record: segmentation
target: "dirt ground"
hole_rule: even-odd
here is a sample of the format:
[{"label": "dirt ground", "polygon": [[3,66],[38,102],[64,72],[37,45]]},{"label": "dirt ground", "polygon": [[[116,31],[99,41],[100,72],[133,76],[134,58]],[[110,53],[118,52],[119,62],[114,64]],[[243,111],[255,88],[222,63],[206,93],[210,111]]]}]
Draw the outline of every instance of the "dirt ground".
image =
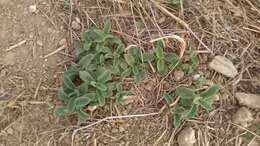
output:
[{"label": "dirt ground", "polygon": [[[73,116],[65,117],[58,117],[55,113],[55,108],[63,103],[57,98],[57,91],[61,84],[60,80],[67,65],[75,60],[75,54],[81,32],[86,30],[94,25],[101,26],[105,18],[113,19],[113,32],[122,38],[127,45],[136,44],[147,48],[147,43],[150,39],[173,33],[181,36],[192,46],[201,52],[199,55],[201,63],[199,69],[208,78],[221,85],[220,99],[215,103],[215,109],[207,115],[204,111],[200,112],[198,117],[185,122],[184,126],[191,126],[196,130],[197,146],[231,146],[248,145],[253,138],[259,140],[260,129],[259,125],[260,119],[260,110],[253,110],[254,121],[249,129],[256,135],[248,134],[246,129],[230,124],[232,114],[240,107],[234,97],[235,91],[241,91],[259,94],[260,90],[260,1],[244,0],[240,1],[230,0],[224,1],[220,0],[212,1],[202,0],[188,1],[180,0],[181,4],[169,8],[173,13],[185,21],[201,40],[212,50],[214,55],[207,52],[207,48],[177,22],[147,1],[134,0],[128,3],[120,0],[111,0],[103,2],[98,0],[83,1],[77,0],[72,1],[62,0],[25,0],[0,0],[0,146],[39,146],[94,145],[128,146],[141,145],[176,145],[176,136],[181,129],[174,129],[171,124],[171,120],[167,113],[151,116],[112,120],[105,120],[101,123],[73,134],[78,127]],[[99,119],[111,116],[133,115],[145,113],[157,113],[164,105],[162,98],[157,96],[159,91],[149,92],[159,83],[159,77],[150,74],[147,79],[134,87],[138,95],[143,97],[144,99],[125,106],[110,102],[104,107],[92,113],[92,117],[88,124],[94,123]],[[208,64],[215,55],[224,55],[233,61],[239,71],[239,77],[232,79],[228,79],[213,71],[208,69]],[[175,81],[171,75],[165,82],[161,88],[162,91],[184,83]],[[76,30],[71,27],[70,22],[79,20],[80,28]],[[50,55],[64,45],[64,38],[69,44],[60,51]],[[185,76],[181,81],[190,81],[192,76]],[[35,4],[36,11],[32,10]],[[135,8],[135,14],[131,8]],[[169,4],[168,0],[165,4]]]}]

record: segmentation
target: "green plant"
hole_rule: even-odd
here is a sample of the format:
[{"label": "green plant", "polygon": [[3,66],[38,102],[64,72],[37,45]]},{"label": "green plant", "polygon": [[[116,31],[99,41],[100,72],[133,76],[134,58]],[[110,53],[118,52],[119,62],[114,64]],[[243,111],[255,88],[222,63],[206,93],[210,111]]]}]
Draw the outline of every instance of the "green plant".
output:
[{"label": "green plant", "polygon": [[198,56],[196,52],[193,48],[189,48],[188,54],[189,56],[188,60],[189,59],[188,63],[177,64],[179,65],[176,67],[184,71],[189,74],[193,73],[197,68],[199,64],[199,60]]},{"label": "green plant", "polygon": [[[174,53],[165,52],[162,41],[157,41],[155,50],[150,52],[142,52],[140,48],[135,47],[125,51],[125,47],[121,40],[110,32],[111,28],[111,22],[106,21],[103,29],[93,29],[82,34],[81,38],[82,42],[82,46],[79,50],[78,59],[77,63],[72,64],[64,73],[63,78],[62,86],[59,92],[59,97],[63,100],[65,105],[57,108],[58,115],[77,114],[79,124],[85,121],[90,116],[85,110],[87,106],[104,106],[107,100],[112,99],[119,103],[123,96],[131,94],[129,91],[124,90],[121,82],[113,80],[113,77],[133,77],[136,82],[141,80],[147,72],[149,62],[156,66],[158,73],[163,75],[176,66],[183,65],[179,63],[179,57]],[[188,99],[194,98],[192,106],[192,111],[197,110],[197,104],[207,109],[211,105],[209,101],[203,100],[205,95],[201,93],[199,97],[194,91],[194,96]],[[196,67],[198,61],[193,58],[195,55],[190,52],[191,62],[192,69]],[[178,91],[183,88],[178,88],[176,94],[177,96],[181,96],[183,98],[180,102],[185,102],[186,98],[182,96],[181,92],[192,92],[187,89],[187,91]],[[182,104],[175,108],[174,113],[181,113],[177,111],[187,107]],[[171,103],[171,96],[167,96],[166,100]],[[182,120],[184,116],[179,116],[179,114],[176,114]]]},{"label": "green plant", "polygon": [[179,58],[176,53],[172,53],[166,52],[162,49],[164,48],[163,43],[162,41],[158,41],[156,44],[156,46],[155,51],[147,52],[143,54],[144,61],[147,62],[149,61],[154,62],[152,61],[156,62],[156,67],[159,74],[164,75],[176,65],[179,63]]},{"label": "green plant", "polygon": [[[173,96],[166,94],[164,97],[171,109],[170,109],[174,119],[174,125],[175,127],[179,127],[183,120],[191,118],[196,116],[197,114],[198,108],[201,107],[206,110],[208,111],[212,110],[213,99],[213,95],[214,95],[219,91],[219,87],[218,85],[214,85],[210,87],[205,91],[203,92],[197,92],[193,89],[185,87],[178,87],[175,92],[175,95]],[[173,102],[177,97],[181,97],[177,105],[171,106],[171,105]]]},{"label": "green plant", "polygon": [[137,81],[138,81],[143,78],[144,75],[147,69],[147,65],[143,62],[142,63],[141,54],[142,56],[141,51],[139,48],[130,48],[126,55],[124,56],[126,61],[129,66],[122,74],[124,76],[130,76],[130,75],[134,76],[136,82]]},{"label": "green plant", "polygon": [[125,95],[129,94],[129,92],[123,90],[121,83],[116,82],[112,80],[112,76],[120,75],[124,70],[128,68],[127,63],[124,58],[124,46],[120,39],[114,36],[110,33],[111,25],[109,21],[106,21],[105,25],[103,30],[95,29],[91,30],[82,34],[82,46],[79,52],[79,60],[77,64],[73,64],[63,75],[63,82],[62,87],[59,91],[59,97],[64,101],[65,105],[57,108],[57,112],[59,115],[63,115],[76,113],[77,115],[79,124],[85,121],[89,116],[85,111],[86,106],[92,105],[99,106],[103,106],[108,98],[118,101]]}]

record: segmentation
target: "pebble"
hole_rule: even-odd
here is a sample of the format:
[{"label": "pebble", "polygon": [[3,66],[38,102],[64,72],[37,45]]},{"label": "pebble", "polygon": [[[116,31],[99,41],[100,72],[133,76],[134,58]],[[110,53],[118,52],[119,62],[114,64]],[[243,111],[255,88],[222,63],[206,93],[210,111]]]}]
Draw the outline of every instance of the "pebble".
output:
[{"label": "pebble", "polygon": [[201,77],[201,75],[200,74],[197,74],[193,75],[193,80],[196,81],[200,79]]},{"label": "pebble", "polygon": [[59,41],[59,46],[67,46],[67,40],[64,38]]},{"label": "pebble", "polygon": [[175,70],[174,73],[174,80],[176,81],[180,81],[182,78],[183,80],[183,78],[185,74],[183,71],[179,70]]},{"label": "pebble", "polygon": [[32,13],[36,13],[37,11],[37,6],[35,5],[30,5],[29,8],[29,12]]},{"label": "pebble", "polygon": [[72,29],[76,30],[80,30],[81,29],[81,25],[76,21],[73,21],[71,25]]},{"label": "pebble", "polygon": [[241,107],[232,117],[232,122],[236,124],[238,124],[244,127],[247,127],[249,122],[251,122],[253,119],[252,113],[245,107]]},{"label": "pebble", "polygon": [[177,139],[179,146],[193,146],[195,143],[196,142],[195,131],[194,129],[190,127],[187,127],[183,129],[179,134]]},{"label": "pebble", "polygon": [[122,99],[122,103],[123,105],[127,105],[136,101],[137,99],[138,101],[138,97],[134,95],[130,95],[128,96],[123,96]]},{"label": "pebble", "polygon": [[238,73],[238,72],[233,63],[228,59],[222,56],[215,56],[213,60],[210,62],[209,67],[222,74],[226,76],[227,77],[234,78]]},{"label": "pebble", "polygon": [[235,96],[238,101],[240,105],[242,105],[246,106],[250,108],[260,109],[260,95],[254,94],[245,93],[241,92],[237,92],[235,95]]},{"label": "pebble", "polygon": [[43,42],[41,40],[37,40],[37,42],[36,42],[38,46],[42,46],[41,47],[43,46]]}]

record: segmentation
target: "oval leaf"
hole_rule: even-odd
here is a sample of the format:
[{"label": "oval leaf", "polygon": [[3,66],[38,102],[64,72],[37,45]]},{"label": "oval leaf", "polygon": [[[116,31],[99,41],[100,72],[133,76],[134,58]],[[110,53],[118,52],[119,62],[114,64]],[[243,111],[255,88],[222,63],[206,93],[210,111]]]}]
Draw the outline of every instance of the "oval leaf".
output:
[{"label": "oval leaf", "polygon": [[201,99],[198,101],[198,104],[203,108],[208,111],[212,110],[212,105],[209,101]]},{"label": "oval leaf", "polygon": [[127,77],[125,76],[130,76],[132,71],[131,68],[128,68],[124,70],[121,75]]},{"label": "oval leaf", "polygon": [[65,87],[66,88],[72,90],[74,90],[76,88],[74,83],[72,81],[70,77],[66,75],[64,75],[63,79],[63,83]]},{"label": "oval leaf", "polygon": [[105,98],[100,91],[97,91],[96,94],[96,98],[97,96],[99,106],[104,106],[105,104]]},{"label": "oval leaf", "polygon": [[153,61],[154,60],[154,56],[153,52],[147,52],[143,53],[143,60],[144,62]]},{"label": "oval leaf", "polygon": [[[165,58],[163,48],[161,45],[157,45],[155,51],[156,55],[159,60],[163,60]],[[158,43],[160,43],[159,41]]]},{"label": "oval leaf", "polygon": [[81,109],[77,112],[78,121],[78,125],[82,124],[83,123],[89,118],[89,114],[84,111]]},{"label": "oval leaf", "polygon": [[109,70],[105,70],[98,76],[97,81],[98,81],[102,83],[106,83],[108,81],[112,80],[111,72]]},{"label": "oval leaf", "polygon": [[210,97],[214,95],[219,91],[220,87],[219,85],[214,85],[212,86],[208,89],[202,93],[201,92],[200,96],[205,98],[206,97]]},{"label": "oval leaf", "polygon": [[106,20],[104,26],[103,32],[107,34],[108,33],[110,32],[111,28],[111,22],[108,20]]},{"label": "oval leaf", "polygon": [[191,99],[195,96],[195,92],[191,89],[184,87],[178,87],[176,90],[176,95],[181,97],[183,99]]},{"label": "oval leaf", "polygon": [[89,83],[94,80],[94,79],[90,73],[86,71],[80,71],[79,73],[80,79],[87,83]]},{"label": "oval leaf", "polygon": [[163,60],[158,60],[157,63],[157,69],[160,74],[164,74],[166,72],[166,68],[165,61]]},{"label": "oval leaf", "polygon": [[89,54],[85,56],[80,59],[79,64],[81,66],[86,69],[90,64],[94,58],[95,56],[93,54]]},{"label": "oval leaf", "polygon": [[63,106],[61,106],[56,109],[56,113],[60,116],[64,116],[65,115],[69,112],[67,108]]},{"label": "oval leaf", "polygon": [[90,103],[91,101],[90,97],[84,96],[80,96],[82,97],[79,97],[75,100],[76,108],[79,109],[84,107]]},{"label": "oval leaf", "polygon": [[180,114],[174,114],[174,127],[177,128],[181,125],[183,119],[182,119]]},{"label": "oval leaf", "polygon": [[91,84],[91,85],[101,91],[106,91],[107,90],[107,86],[103,84],[98,82],[93,81],[89,83]]},{"label": "oval leaf", "polygon": [[64,101],[66,101],[66,103],[69,99],[69,97],[64,91],[62,87],[58,92],[58,97]]},{"label": "oval leaf", "polygon": [[187,118],[191,118],[196,116],[198,109],[198,105],[194,104],[193,104],[191,108],[186,117]]},{"label": "oval leaf", "polygon": [[134,66],[134,65],[136,61],[134,57],[130,54],[125,54],[124,56],[128,65],[130,66]]},{"label": "oval leaf", "polygon": [[169,106],[172,102],[173,104],[173,97],[171,95],[167,94],[166,95],[165,93],[164,98],[166,101]]}]

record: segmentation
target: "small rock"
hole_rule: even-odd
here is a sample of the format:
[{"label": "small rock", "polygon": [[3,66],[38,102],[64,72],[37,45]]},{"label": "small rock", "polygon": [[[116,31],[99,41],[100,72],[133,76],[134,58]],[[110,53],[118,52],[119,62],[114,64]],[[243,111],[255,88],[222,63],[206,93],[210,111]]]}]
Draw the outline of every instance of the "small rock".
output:
[{"label": "small rock", "polygon": [[120,126],[119,129],[120,132],[124,132],[126,130],[124,128]]},{"label": "small rock", "polygon": [[71,25],[72,29],[76,30],[80,30],[81,29],[81,25],[76,21],[73,21]]},{"label": "small rock", "polygon": [[239,104],[244,105],[250,108],[253,108],[260,109],[260,95],[252,94],[245,93],[241,92],[237,92],[239,93],[235,93],[237,94],[235,95],[239,103]]},{"label": "small rock", "polygon": [[174,79],[175,81],[179,81],[184,77],[185,73],[183,71],[179,70],[175,70],[174,73]]},{"label": "small rock", "polygon": [[238,74],[238,71],[237,70],[231,61],[226,58],[222,56],[215,56],[215,57],[209,65],[209,67],[222,74],[228,77],[233,78]]},{"label": "small rock", "polygon": [[32,13],[36,13],[37,11],[37,6],[35,5],[30,5],[29,8],[29,12]]},{"label": "small rock", "polygon": [[43,42],[41,40],[37,40],[37,42],[36,42],[38,46],[43,46]]},{"label": "small rock", "polygon": [[219,101],[220,99],[220,95],[219,94],[215,94],[213,97],[214,102],[215,101]]},{"label": "small rock", "polygon": [[201,77],[201,75],[200,74],[197,74],[193,75],[193,80],[196,81],[200,79]]},{"label": "small rock", "polygon": [[179,134],[177,139],[179,146],[193,146],[195,144],[196,140],[195,135],[195,131],[194,129],[190,127],[187,127],[183,129]]},{"label": "small rock", "polygon": [[11,135],[15,134],[14,133],[14,131],[12,127],[10,127],[6,130],[6,134],[7,133]]},{"label": "small rock", "polygon": [[138,97],[134,95],[130,95],[128,96],[123,96],[122,99],[122,103],[123,105],[127,105],[131,103],[132,103],[138,99]]},{"label": "small rock", "polygon": [[59,46],[67,46],[67,40],[64,38],[59,41]]},{"label": "small rock", "polygon": [[97,106],[88,106],[87,109],[88,111],[93,112],[99,107]]},{"label": "small rock", "polygon": [[244,127],[247,127],[249,122],[251,122],[253,119],[252,113],[245,107],[241,107],[232,117],[232,119],[233,123],[238,124]]}]

